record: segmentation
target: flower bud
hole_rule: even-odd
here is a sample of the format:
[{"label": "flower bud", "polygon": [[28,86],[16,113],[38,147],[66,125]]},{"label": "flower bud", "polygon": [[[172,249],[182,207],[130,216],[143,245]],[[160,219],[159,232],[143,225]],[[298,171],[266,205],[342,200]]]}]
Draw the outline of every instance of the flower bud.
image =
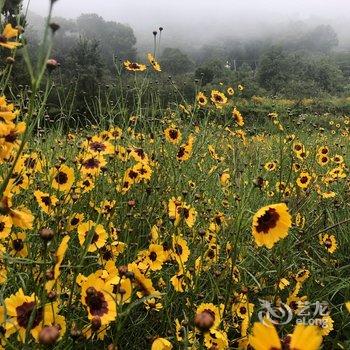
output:
[{"label": "flower bud", "polygon": [[39,232],[40,237],[45,241],[51,241],[55,234],[53,230],[50,228],[42,228]]},{"label": "flower bud", "polygon": [[46,326],[40,331],[39,336],[39,343],[45,345],[54,345],[57,341],[60,335],[60,332],[58,327],[56,326]]},{"label": "flower bud", "polygon": [[15,63],[15,59],[12,57],[7,57],[6,59],[6,63],[10,65],[14,64]]},{"label": "flower bud", "polygon": [[47,59],[46,66],[49,72],[51,72],[60,66],[60,64],[56,61],[58,60],[53,59],[49,59],[48,61]]},{"label": "flower bud", "polygon": [[214,322],[215,319],[213,314],[209,311],[205,310],[199,314],[196,314],[194,322],[197,327],[202,331],[207,331],[213,326]]}]

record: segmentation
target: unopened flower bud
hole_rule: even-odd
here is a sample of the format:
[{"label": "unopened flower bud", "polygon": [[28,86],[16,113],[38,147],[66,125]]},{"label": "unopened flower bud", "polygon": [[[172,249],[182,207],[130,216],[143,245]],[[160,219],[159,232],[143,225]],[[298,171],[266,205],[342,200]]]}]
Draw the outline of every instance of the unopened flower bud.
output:
[{"label": "unopened flower bud", "polygon": [[59,327],[55,326],[46,326],[40,331],[39,336],[39,340],[40,344],[47,345],[54,345],[57,341],[60,335],[60,332]]},{"label": "unopened flower bud", "polygon": [[202,331],[207,331],[213,326],[215,319],[215,315],[214,317],[213,313],[208,310],[206,310],[198,314],[196,314],[194,322],[197,327]]},{"label": "unopened flower bud", "polygon": [[96,316],[92,318],[91,323],[91,327],[92,331],[96,332],[97,331],[100,329],[101,325],[101,320],[99,316]]},{"label": "unopened flower bud", "polygon": [[49,59],[48,61],[47,59],[46,66],[47,68],[49,72],[50,72],[59,67],[61,65],[56,61],[58,60],[53,59]]},{"label": "unopened flower bud", "polygon": [[40,237],[45,241],[49,241],[53,238],[55,234],[53,230],[50,228],[42,228],[39,232]]},{"label": "unopened flower bud", "polygon": [[12,57],[7,57],[6,59],[6,63],[10,65],[14,64],[15,63],[15,59]]},{"label": "unopened flower bud", "polygon": [[53,33],[54,33],[58,30],[60,29],[60,25],[56,23],[50,23],[50,27]]}]

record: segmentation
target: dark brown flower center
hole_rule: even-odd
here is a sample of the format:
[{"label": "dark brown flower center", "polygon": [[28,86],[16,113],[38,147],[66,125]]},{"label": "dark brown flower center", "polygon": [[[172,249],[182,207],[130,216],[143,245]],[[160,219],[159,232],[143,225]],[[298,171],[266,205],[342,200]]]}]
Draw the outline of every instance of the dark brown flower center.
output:
[{"label": "dark brown flower center", "polygon": [[68,180],[68,175],[64,172],[60,171],[55,177],[56,182],[61,185],[66,184]]},{"label": "dark brown flower center", "polygon": [[98,291],[93,287],[89,287],[87,290],[87,294],[85,298],[86,303],[89,308],[90,314],[93,316],[102,316],[107,313],[108,313],[108,305],[107,301],[106,301],[103,293]]},{"label": "dark brown flower center", "polygon": [[26,159],[25,159],[24,163],[25,167],[32,169],[35,167],[36,163],[36,159],[30,157]]},{"label": "dark brown flower center", "polygon": [[106,149],[106,145],[104,143],[100,142],[96,142],[98,141],[90,143],[90,149],[91,149],[96,152],[101,152],[105,150]]},{"label": "dark brown flower center", "polygon": [[84,160],[83,166],[88,169],[98,168],[100,164],[99,160],[95,158],[90,158],[85,161]]},{"label": "dark brown flower center", "polygon": [[16,239],[14,240],[13,241],[13,249],[17,251],[17,252],[22,250],[24,248],[24,244],[22,239]]},{"label": "dark brown flower center", "polygon": [[[26,329],[27,328],[29,324],[30,318],[34,309],[35,309],[36,304],[33,300],[33,302],[25,302],[21,305],[16,308],[17,320],[19,326]],[[42,308],[40,308],[35,311],[35,316],[31,326],[31,329],[35,328],[42,321],[43,317],[43,312]]]},{"label": "dark brown flower center", "polygon": [[278,220],[280,216],[274,208],[269,208],[262,216],[258,218],[258,224],[256,227],[257,232],[259,233],[263,232],[264,233],[268,233],[270,229],[273,229],[277,224]]},{"label": "dark brown flower center", "polygon": [[14,132],[10,132],[10,134],[6,135],[5,138],[4,138],[6,142],[10,143],[14,143],[17,139],[18,135]]},{"label": "dark brown flower center", "polygon": [[175,129],[171,129],[170,128],[169,133],[170,138],[176,140],[178,137],[178,131]]},{"label": "dark brown flower center", "polygon": [[214,97],[215,101],[218,102],[222,102],[223,100],[221,96],[216,94]]},{"label": "dark brown flower center", "polygon": [[185,154],[185,147],[181,146],[178,152],[177,156],[178,158],[182,158]]},{"label": "dark brown flower center", "polygon": [[181,255],[183,251],[182,246],[179,244],[175,244],[175,251],[177,255]]},{"label": "dark brown flower center", "polygon": [[300,178],[300,182],[303,184],[306,184],[308,181],[308,177],[307,176],[303,176]]},{"label": "dark brown flower center", "polygon": [[72,226],[76,226],[79,222],[80,221],[77,217],[73,217],[75,218],[72,218],[70,223],[71,223]]},{"label": "dark brown flower center", "polygon": [[154,260],[155,262],[157,258],[157,254],[155,252],[151,252],[149,255],[150,260],[154,262]]},{"label": "dark brown flower center", "polygon": [[50,206],[51,204],[51,200],[49,196],[43,196],[42,195],[41,200],[46,206]]},{"label": "dark brown flower center", "polygon": [[138,173],[132,170],[129,172],[129,177],[132,179],[136,179],[138,175]]}]

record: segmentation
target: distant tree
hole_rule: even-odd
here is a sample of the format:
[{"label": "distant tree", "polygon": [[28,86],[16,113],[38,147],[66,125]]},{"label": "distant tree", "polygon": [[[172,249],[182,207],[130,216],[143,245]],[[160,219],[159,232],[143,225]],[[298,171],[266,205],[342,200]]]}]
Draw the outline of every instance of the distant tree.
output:
[{"label": "distant tree", "polygon": [[192,69],[194,65],[187,55],[183,53],[180,49],[174,48],[165,48],[161,56],[160,60],[163,67],[165,71],[169,73],[174,75],[181,74],[188,72]]},{"label": "distant tree", "polygon": [[201,85],[204,86],[212,82],[214,78],[214,72],[210,67],[202,66],[200,67],[198,67],[195,72],[195,78],[201,81]]},{"label": "distant tree", "polygon": [[100,42],[101,54],[103,59],[110,65],[112,64],[114,55],[118,57],[118,58],[123,60],[128,59],[133,60],[136,56],[136,50],[134,46],[136,43],[136,38],[132,28],[126,25],[110,21],[106,21],[101,17],[96,14],[82,14],[77,20],[77,26],[79,33],[84,35],[90,39],[95,39]]},{"label": "distant tree", "polygon": [[77,84],[77,97],[76,95],[77,108],[84,109],[85,105],[84,98],[90,98],[97,95],[99,85],[103,80],[105,69],[101,55],[101,49],[98,41],[94,39],[88,39],[81,36],[68,55],[65,67],[65,79],[69,82],[72,80],[76,80]]},{"label": "distant tree", "polygon": [[218,60],[213,60],[207,62],[201,66],[196,69],[195,74],[195,78],[201,80],[203,86],[209,83],[211,83],[214,79],[219,79],[227,74],[225,71],[224,63]]},{"label": "distant tree", "polygon": [[274,46],[264,54],[262,58],[259,66],[258,75],[258,80],[260,85],[265,89],[270,91],[274,94],[281,90],[288,79],[288,67],[290,66],[288,58],[281,47]]},{"label": "distant tree", "polygon": [[67,54],[72,52],[81,39],[81,34],[80,36],[77,28],[76,21],[63,18],[59,17],[53,19],[54,22],[59,24],[60,28],[55,34],[54,39],[54,43],[52,56],[59,61],[64,69],[66,65],[68,59],[71,55]]},{"label": "distant tree", "polygon": [[21,6],[22,0],[5,0],[2,12],[5,16],[7,20],[7,21],[12,19],[11,17],[18,14],[20,10]]},{"label": "distant tree", "polygon": [[334,30],[330,25],[319,25],[311,31],[307,33],[302,41],[302,43],[305,49],[312,51],[324,53],[328,53],[332,51],[336,47],[337,47],[339,42],[337,34]]}]

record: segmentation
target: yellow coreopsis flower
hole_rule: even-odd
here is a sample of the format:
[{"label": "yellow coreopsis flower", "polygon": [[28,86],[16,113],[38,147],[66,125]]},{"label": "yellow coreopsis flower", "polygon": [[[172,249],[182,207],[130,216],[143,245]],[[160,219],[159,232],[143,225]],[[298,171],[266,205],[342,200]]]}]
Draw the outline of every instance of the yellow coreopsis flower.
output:
[{"label": "yellow coreopsis flower", "polygon": [[14,49],[20,46],[22,45],[16,41],[10,41],[10,39],[17,38],[19,32],[17,29],[13,28],[11,24],[7,24],[4,29],[2,35],[0,35],[0,46],[10,49]]}]

